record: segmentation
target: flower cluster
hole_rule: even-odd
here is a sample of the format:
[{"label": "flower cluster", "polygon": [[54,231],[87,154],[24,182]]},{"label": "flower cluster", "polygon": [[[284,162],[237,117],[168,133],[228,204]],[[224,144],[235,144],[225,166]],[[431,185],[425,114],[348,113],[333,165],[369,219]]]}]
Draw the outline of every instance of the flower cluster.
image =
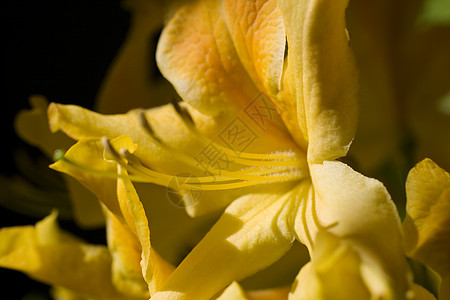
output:
[{"label": "flower cluster", "polygon": [[[96,112],[78,106],[50,103],[42,97],[31,98],[32,109],[17,115],[17,131],[24,139],[56,159],[50,167],[62,174],[70,192],[75,220],[87,227],[105,224],[107,245],[92,245],[57,227],[57,210],[34,226],[3,228],[0,232],[0,266],[24,272],[32,278],[52,285],[54,299],[295,299],[448,299],[450,290],[450,175],[443,168],[450,168],[449,112],[448,107],[449,27],[431,26],[418,30],[413,26],[420,7],[394,1],[302,0],[206,0],[168,1],[132,0],[126,3],[134,16],[129,36],[100,90]],[[387,166],[402,171],[414,164],[406,181],[406,203],[391,196],[383,181]],[[149,80],[147,66],[153,58],[169,83]],[[163,26],[154,57],[149,57],[148,38]],[[420,275],[427,276],[429,285],[419,281]],[[168,104],[151,107],[162,99]],[[429,43],[438,50],[433,55]]]}]

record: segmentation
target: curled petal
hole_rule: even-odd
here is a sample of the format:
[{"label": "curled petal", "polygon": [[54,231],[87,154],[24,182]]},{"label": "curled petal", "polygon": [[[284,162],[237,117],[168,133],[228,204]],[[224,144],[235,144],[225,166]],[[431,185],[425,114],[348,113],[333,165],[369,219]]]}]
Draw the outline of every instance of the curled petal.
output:
[{"label": "curled petal", "polygon": [[[332,300],[347,300],[353,299],[355,300],[372,299],[370,292],[363,279],[362,272],[363,270],[361,258],[356,250],[346,243],[329,233],[322,231],[317,234],[315,242],[314,256],[311,262],[307,265],[303,267],[294,283],[289,299],[298,300],[314,299],[323,300],[327,299]],[[390,297],[385,299],[398,299]]]},{"label": "curled petal", "polygon": [[448,252],[450,246],[450,174],[429,159],[425,159],[414,167],[410,172],[408,176],[406,185],[407,197],[407,213],[403,225],[403,230],[406,252],[409,255],[434,269],[441,277],[443,281],[441,285],[441,292],[448,291],[449,293],[450,263]]},{"label": "curled petal", "polygon": [[[310,206],[306,212],[306,223],[310,232],[310,236],[302,239],[315,241],[317,232],[324,231],[330,233],[345,244],[349,245],[361,260],[362,272],[362,277],[371,295],[403,300],[410,288],[410,275],[403,252],[400,234],[400,222],[394,205],[384,186],[377,180],[365,177],[344,164],[339,162],[323,162],[325,163],[311,165],[311,173],[314,190]],[[316,251],[315,243],[309,246],[313,262]],[[303,231],[296,230],[300,236],[304,235]]]},{"label": "curled petal", "polygon": [[[151,294],[155,293],[163,284],[173,270],[173,267],[162,258],[159,255],[154,249],[151,244],[150,237],[150,229],[145,210],[137,194],[135,189],[130,180],[125,177],[119,177],[117,185],[117,191],[119,202],[123,216],[129,229],[139,244],[139,250],[141,257],[140,264],[142,268],[142,273],[145,280],[148,284],[149,288]],[[126,171],[119,166],[119,174],[126,175]]]},{"label": "curled petal", "polygon": [[348,43],[349,38],[346,30],[345,15],[348,0],[329,1],[319,0],[299,1],[301,2],[283,0],[279,2],[286,27],[288,50],[284,84],[289,91],[289,97],[293,97],[296,101],[297,118],[304,140],[308,142],[308,158],[310,162],[319,163],[325,160],[331,160],[345,155],[355,134],[358,113],[357,94],[358,88],[356,67],[352,53]]}]

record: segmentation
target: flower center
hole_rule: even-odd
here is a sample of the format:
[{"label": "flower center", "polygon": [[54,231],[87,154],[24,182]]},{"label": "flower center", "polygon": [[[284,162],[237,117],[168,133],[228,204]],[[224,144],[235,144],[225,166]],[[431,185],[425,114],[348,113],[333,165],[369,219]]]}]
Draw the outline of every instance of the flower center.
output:
[{"label": "flower center", "polygon": [[[282,182],[297,181],[308,176],[306,157],[293,151],[285,151],[261,154],[257,153],[237,152],[214,142],[197,130],[193,119],[186,109],[174,101],[173,106],[188,130],[195,135],[199,142],[219,152],[226,157],[229,165],[225,170],[217,165],[210,165],[208,169],[209,174],[201,176],[183,176],[172,175],[156,171],[146,165],[127,148],[116,148],[105,136],[101,141],[106,153],[127,170],[131,180],[138,182],[146,182],[173,188],[212,190],[221,190],[238,188]],[[194,169],[198,169],[199,162],[195,157],[172,148],[167,145],[159,138],[155,134],[150,124],[147,120],[143,110],[138,110],[137,112],[141,126],[145,129],[151,141],[166,151],[173,153],[176,160]]]}]

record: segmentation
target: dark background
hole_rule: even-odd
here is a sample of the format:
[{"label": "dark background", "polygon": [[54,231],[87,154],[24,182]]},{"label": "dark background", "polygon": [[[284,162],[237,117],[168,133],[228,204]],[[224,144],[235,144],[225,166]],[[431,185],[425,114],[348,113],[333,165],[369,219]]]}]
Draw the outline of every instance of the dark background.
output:
[{"label": "dark background", "polygon": [[[17,176],[16,163],[13,158],[18,150],[25,150],[35,157],[40,155],[36,149],[31,148],[17,137],[13,128],[13,119],[18,111],[29,107],[28,102],[29,95],[40,94],[55,102],[76,104],[91,108],[98,89],[103,77],[126,35],[129,23],[129,13],[121,8],[120,1],[114,0],[7,0],[1,2],[1,9],[3,50],[2,69],[3,76],[1,94],[2,147],[1,176]],[[5,295],[9,299],[49,299],[47,286],[36,282],[21,273],[0,268],[0,277],[2,289],[2,299]],[[0,206],[0,227],[33,224],[40,219],[35,216],[24,216]],[[97,232],[80,231],[69,221],[65,221],[60,225],[90,240],[94,240]]]}]

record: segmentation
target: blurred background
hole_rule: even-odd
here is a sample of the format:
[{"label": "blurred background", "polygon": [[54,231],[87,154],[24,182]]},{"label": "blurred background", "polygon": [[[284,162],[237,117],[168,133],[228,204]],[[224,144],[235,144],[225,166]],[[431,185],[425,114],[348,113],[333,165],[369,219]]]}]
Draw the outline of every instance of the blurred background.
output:
[{"label": "blurred background", "polygon": [[[107,69],[117,52],[127,32],[129,21],[129,13],[122,9],[119,0],[67,0],[63,1],[49,0],[7,0],[1,2],[3,51],[2,62],[3,66],[1,119],[2,125],[2,159],[1,165],[2,186],[0,190],[0,227],[23,225],[31,225],[40,220],[41,216],[20,214],[10,207],[6,209],[4,201],[12,201],[10,192],[5,185],[5,179],[21,175],[20,165],[50,164],[39,152],[22,141],[14,132],[13,120],[19,110],[29,108],[28,99],[31,95],[38,94],[46,96],[50,101],[77,104],[88,108],[92,107],[97,91]],[[0,268],[0,274],[2,290],[2,299],[36,299],[49,299],[48,286],[36,282],[21,273]],[[61,226],[92,242],[103,243],[104,234],[97,231],[82,231],[69,220],[61,221]]]}]

